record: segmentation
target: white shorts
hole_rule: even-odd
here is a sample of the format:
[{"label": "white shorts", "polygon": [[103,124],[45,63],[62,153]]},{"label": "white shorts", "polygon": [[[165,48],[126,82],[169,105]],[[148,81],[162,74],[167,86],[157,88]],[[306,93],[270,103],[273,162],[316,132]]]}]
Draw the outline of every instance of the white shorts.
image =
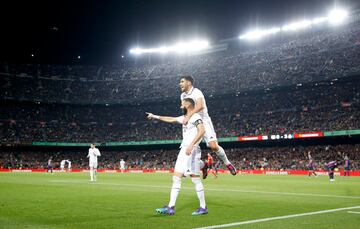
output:
[{"label": "white shorts", "polygon": [[89,162],[89,167],[95,169],[97,169],[98,165],[98,162],[94,162],[96,161],[93,162]]},{"label": "white shorts", "polygon": [[174,172],[180,173],[184,175],[184,176],[195,175],[200,175],[200,165],[201,151],[199,146],[195,146],[191,154],[192,155],[186,155],[185,151],[186,151],[187,146],[186,148],[185,146],[181,148],[176,161]]},{"label": "white shorts", "polygon": [[205,131],[204,137],[203,138],[207,145],[208,146],[209,146],[209,142],[213,141],[217,141],[217,137],[212,123],[211,118],[205,118],[207,119],[203,119],[203,123]]}]

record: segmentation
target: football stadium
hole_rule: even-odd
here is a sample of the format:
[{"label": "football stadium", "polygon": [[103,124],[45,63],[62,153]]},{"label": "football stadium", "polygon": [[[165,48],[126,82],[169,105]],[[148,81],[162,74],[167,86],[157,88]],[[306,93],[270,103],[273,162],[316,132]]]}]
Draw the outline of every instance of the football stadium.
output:
[{"label": "football stadium", "polygon": [[0,59],[1,104],[0,123],[0,228],[250,228],[360,228],[360,2],[356,0],[311,0],[295,1],[289,0],[217,1],[213,0],[177,1],[150,0],[91,1],[13,1],[4,3],[1,17],[2,37]]}]

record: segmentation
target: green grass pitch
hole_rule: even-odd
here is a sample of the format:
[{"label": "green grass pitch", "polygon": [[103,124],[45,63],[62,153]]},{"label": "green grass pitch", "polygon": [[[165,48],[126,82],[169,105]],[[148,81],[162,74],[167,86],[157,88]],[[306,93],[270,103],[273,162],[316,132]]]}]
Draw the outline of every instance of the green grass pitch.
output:
[{"label": "green grass pitch", "polygon": [[[171,174],[112,174],[106,173],[98,174],[98,183],[90,183],[88,173],[56,173],[52,174],[36,173],[0,173],[0,228],[193,228],[253,220],[355,206],[360,206],[360,177],[336,177],[336,182],[330,183],[328,177],[324,176],[310,179],[306,176],[268,175],[220,175],[218,179],[214,179],[211,173],[204,182],[206,199],[209,210],[209,214],[201,216],[191,216],[192,212],[199,206],[193,184],[188,178],[182,181],[182,187],[176,206],[176,214],[172,216],[156,215],[154,209],[168,203],[171,184]],[[343,210],[334,212],[281,219],[236,226],[231,228],[332,228],[360,228],[360,214]],[[360,208],[351,210],[360,213]]]}]

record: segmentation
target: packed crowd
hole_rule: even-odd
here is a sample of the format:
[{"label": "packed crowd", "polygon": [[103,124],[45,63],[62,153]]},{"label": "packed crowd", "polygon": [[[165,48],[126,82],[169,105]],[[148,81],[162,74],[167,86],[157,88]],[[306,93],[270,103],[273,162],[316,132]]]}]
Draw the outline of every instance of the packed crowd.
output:
[{"label": "packed crowd", "polygon": [[[351,129],[360,129],[360,82],[355,78],[351,81],[334,81],[274,91],[243,94],[236,96],[214,97],[207,97],[207,103],[218,137],[222,137],[294,133],[316,131],[327,131]],[[6,143],[39,141],[76,142],[100,142],[123,141],[164,140],[181,139],[181,128],[177,125],[171,125],[154,121],[148,121],[145,116],[145,112],[150,112],[162,115],[177,116],[181,115],[179,99],[168,101],[170,102],[124,105],[71,105],[16,103],[6,103],[2,105],[2,111],[0,115],[0,135],[1,141]]]},{"label": "packed crowd", "polygon": [[294,85],[304,83],[344,77],[360,72],[360,67],[357,61],[360,57],[360,21],[350,25],[322,31],[318,31],[279,42],[256,46],[249,44],[247,49],[233,49],[211,54],[169,60],[164,63],[133,65],[135,64],[112,66],[65,66],[37,65],[31,64],[23,65],[4,63],[0,65],[1,98],[17,100],[24,100],[67,103],[119,103],[145,101],[156,101],[178,97],[178,76],[182,74],[190,74],[196,79],[198,87],[206,91],[208,95],[231,94],[252,90],[272,88],[285,85]]},{"label": "packed crowd", "polygon": [[[261,148],[238,148],[226,149],[227,155],[237,169],[246,170],[253,169],[257,170],[261,169],[270,170],[300,170],[307,169],[307,165],[309,161],[307,156],[310,151],[315,163],[315,169],[325,169],[325,163],[334,160],[339,160],[340,164],[340,168],[343,167],[344,156],[349,156],[352,170],[360,170],[360,145],[337,145],[335,146],[308,146]],[[132,151],[128,152],[102,151],[100,146],[102,156],[99,159],[99,169],[119,169],[119,163],[121,159],[125,160],[127,169],[157,169],[157,170],[174,168],[178,150]],[[72,169],[84,169],[88,168],[88,161],[86,149],[82,152],[5,152],[0,155],[0,167],[3,168],[23,169],[32,168],[47,168],[47,159],[52,158],[55,168],[59,168],[61,160],[66,159],[72,161]],[[202,154],[205,160],[206,154],[210,150],[203,150]],[[226,169],[224,165],[221,165],[220,169]],[[214,153],[215,162],[218,161]]]}]

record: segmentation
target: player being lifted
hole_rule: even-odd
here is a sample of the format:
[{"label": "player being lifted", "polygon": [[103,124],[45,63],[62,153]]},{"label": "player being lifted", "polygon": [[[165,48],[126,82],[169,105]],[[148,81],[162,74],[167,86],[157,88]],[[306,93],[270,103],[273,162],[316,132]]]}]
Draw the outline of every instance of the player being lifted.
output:
[{"label": "player being lifted", "polygon": [[[180,86],[182,93],[180,97],[182,100],[186,98],[192,98],[195,102],[195,108],[187,114],[183,121],[183,124],[186,124],[192,116],[196,113],[198,113],[202,119],[205,130],[204,139],[208,147],[222,160],[229,170],[232,175],[236,175],[236,170],[234,166],[230,162],[227,157],[223,148],[219,146],[214,128],[211,119],[209,115],[204,95],[198,88],[193,88],[194,80],[191,76],[181,76],[179,86]],[[207,165],[206,163],[203,169],[203,178],[205,179],[207,175]]]},{"label": "player being lifted", "polygon": [[[205,201],[204,188],[200,177],[200,164],[201,152],[199,144],[205,132],[205,130],[201,116],[198,114],[194,113],[185,126],[183,123],[183,139],[180,147],[180,151],[177,158],[174,171],[173,180],[170,196],[169,204],[161,208],[156,209],[156,212],[160,214],[175,215],[175,205],[181,186],[181,178],[183,177],[190,176],[193,183],[194,183],[198,198],[201,206],[193,212],[192,215],[200,215],[207,214],[208,212]],[[148,119],[157,119],[165,122],[182,124],[184,119],[188,113],[193,111],[195,107],[195,102],[189,98],[185,98],[182,102],[181,108],[184,112],[184,116],[176,117],[159,116],[151,113],[147,113]]]},{"label": "player being lifted", "polygon": [[307,164],[308,170],[308,177],[311,177],[313,174],[316,178],[317,176],[316,172],[315,174],[314,168],[315,164],[313,159],[311,155],[311,151],[309,151],[308,154],[309,163]]},{"label": "player being lifted", "polygon": [[98,164],[98,160],[97,157],[100,156],[101,156],[100,151],[96,148],[95,144],[91,144],[89,149],[87,157],[89,158],[90,176],[91,180],[89,181],[96,181],[96,172]]}]

